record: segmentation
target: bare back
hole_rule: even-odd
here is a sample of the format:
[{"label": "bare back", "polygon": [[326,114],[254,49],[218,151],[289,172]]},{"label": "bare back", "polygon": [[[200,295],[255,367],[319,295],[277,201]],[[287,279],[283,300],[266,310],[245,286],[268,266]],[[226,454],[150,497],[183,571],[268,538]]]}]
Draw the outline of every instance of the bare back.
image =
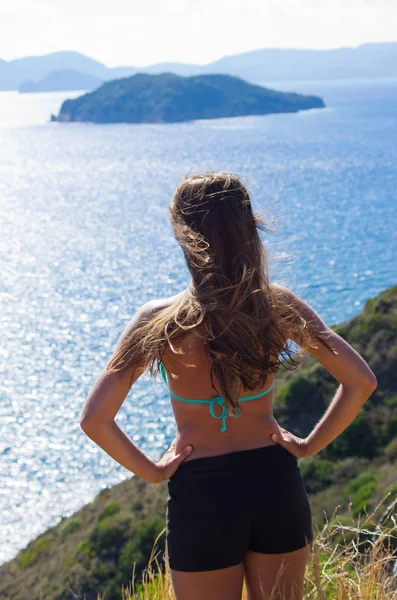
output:
[{"label": "bare back", "polygon": [[[177,452],[188,443],[195,448],[186,460],[260,447],[275,444],[269,437],[277,426],[272,410],[274,387],[269,393],[254,400],[240,404],[241,413],[238,418],[228,417],[227,422],[227,431],[220,432],[219,421],[211,416],[207,406],[199,404],[181,402],[172,396],[170,398],[177,426]],[[164,356],[163,363],[167,372],[168,387],[173,394],[181,397],[193,399],[210,399],[220,394],[212,385],[210,375],[210,365],[205,348],[205,339],[200,330],[185,335],[177,349],[183,352],[174,353],[169,347]],[[247,392],[241,391],[240,397],[257,394],[269,388],[274,381],[274,374],[270,374],[267,379],[263,388]],[[172,303],[182,293],[176,296],[158,301],[157,308],[164,308]]]}]

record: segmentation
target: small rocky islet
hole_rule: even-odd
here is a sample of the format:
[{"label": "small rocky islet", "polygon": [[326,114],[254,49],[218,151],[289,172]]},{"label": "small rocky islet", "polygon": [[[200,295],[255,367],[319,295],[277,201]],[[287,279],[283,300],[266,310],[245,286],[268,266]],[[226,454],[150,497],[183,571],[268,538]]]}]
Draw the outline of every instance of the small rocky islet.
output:
[{"label": "small rocky islet", "polygon": [[105,82],[97,89],[76,98],[64,101],[57,116],[52,115],[51,120],[61,122],[120,123],[172,123],[203,119],[210,119],[282,113],[293,113],[303,110],[325,108],[324,101],[319,97],[277,91],[249,83],[243,79],[225,74],[213,74],[185,77],[169,73],[155,74],[138,73],[130,77]]}]

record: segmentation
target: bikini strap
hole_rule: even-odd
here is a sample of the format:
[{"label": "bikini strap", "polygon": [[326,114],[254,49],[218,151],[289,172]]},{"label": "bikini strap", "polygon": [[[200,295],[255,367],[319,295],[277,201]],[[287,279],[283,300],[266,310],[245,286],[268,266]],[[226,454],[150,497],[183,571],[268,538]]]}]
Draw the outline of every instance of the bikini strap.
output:
[{"label": "bikini strap", "polygon": [[166,375],[165,368],[162,362],[160,362],[159,369],[162,377],[164,381],[168,388]]},{"label": "bikini strap", "polygon": [[[209,400],[207,399],[191,399],[180,397],[169,390],[170,395],[180,401],[188,403],[203,404],[208,404],[210,413],[212,417],[222,420],[221,430],[219,431],[223,432],[227,430],[226,419],[227,421],[227,408],[223,397],[217,396]],[[268,393],[273,388],[274,380],[272,385],[266,390],[257,394],[239,398],[239,402],[251,400],[258,398]],[[163,363],[160,363],[159,369],[163,379],[169,389],[167,384],[166,373]],[[221,412],[218,416],[214,410],[215,404],[221,408]],[[238,417],[241,413],[239,406],[235,414],[230,416]]]},{"label": "bikini strap", "polygon": [[242,401],[252,400],[258,398],[267,394],[273,388],[274,380],[273,381],[271,385],[267,390],[260,392],[257,394],[252,395],[240,398],[239,399],[240,403]]}]

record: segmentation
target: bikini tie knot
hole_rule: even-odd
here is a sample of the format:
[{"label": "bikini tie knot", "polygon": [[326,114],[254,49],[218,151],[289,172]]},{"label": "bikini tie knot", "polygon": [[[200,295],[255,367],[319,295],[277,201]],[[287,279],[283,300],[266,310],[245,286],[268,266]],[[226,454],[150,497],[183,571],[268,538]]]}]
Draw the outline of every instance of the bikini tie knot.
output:
[{"label": "bikini tie knot", "polygon": [[[222,424],[220,432],[223,432],[227,430],[226,422],[227,416],[228,418],[227,412],[227,408],[225,403],[223,397],[217,396],[210,400],[209,405],[210,414],[217,419],[222,419]],[[214,410],[215,405],[219,405],[222,409],[221,414],[217,415]],[[229,416],[237,417],[240,416],[240,408],[237,408],[237,413]]]}]

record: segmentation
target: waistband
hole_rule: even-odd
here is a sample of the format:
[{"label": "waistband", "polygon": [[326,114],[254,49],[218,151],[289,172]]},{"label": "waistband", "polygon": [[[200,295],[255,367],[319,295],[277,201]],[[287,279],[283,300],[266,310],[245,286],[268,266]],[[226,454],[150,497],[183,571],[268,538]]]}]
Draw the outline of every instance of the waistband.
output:
[{"label": "waistband", "polygon": [[282,464],[296,467],[298,463],[296,457],[278,444],[275,444],[247,450],[234,451],[229,453],[205,457],[196,458],[186,462],[182,462],[175,473],[171,476],[171,480],[187,475],[205,474],[215,472],[246,468],[253,466],[269,466],[273,467]]}]

